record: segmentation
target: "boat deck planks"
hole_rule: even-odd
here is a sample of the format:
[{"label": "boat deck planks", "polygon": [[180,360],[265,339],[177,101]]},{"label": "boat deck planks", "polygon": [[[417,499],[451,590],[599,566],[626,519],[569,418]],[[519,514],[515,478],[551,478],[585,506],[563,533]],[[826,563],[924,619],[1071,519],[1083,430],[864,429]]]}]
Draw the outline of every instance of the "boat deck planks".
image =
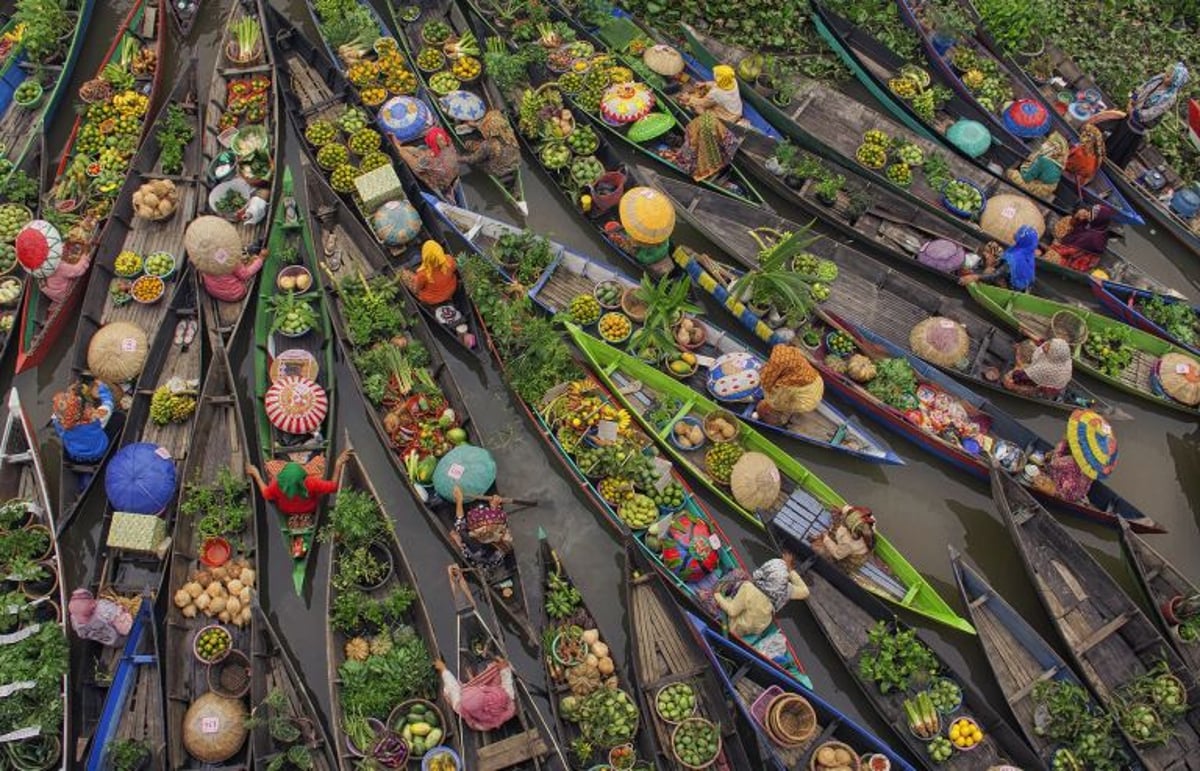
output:
[{"label": "boat deck planks", "polygon": [[1178,596],[1186,597],[1200,592],[1195,583],[1184,574],[1145,539],[1126,529],[1122,529],[1122,541],[1126,554],[1134,567],[1135,573],[1164,632],[1169,635],[1169,640],[1195,676],[1200,677],[1200,650],[1196,643],[1183,642],[1170,626],[1163,613],[1163,605]]}]

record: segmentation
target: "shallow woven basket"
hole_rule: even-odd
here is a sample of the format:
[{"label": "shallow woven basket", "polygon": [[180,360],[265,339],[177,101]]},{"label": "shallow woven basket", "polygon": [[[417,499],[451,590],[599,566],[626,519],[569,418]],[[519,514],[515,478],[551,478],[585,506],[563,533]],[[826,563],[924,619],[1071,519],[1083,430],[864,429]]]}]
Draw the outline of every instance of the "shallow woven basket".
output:
[{"label": "shallow woven basket", "polygon": [[849,746],[844,743],[836,741],[829,741],[823,743],[812,752],[809,762],[809,767],[810,771],[818,771],[817,754],[820,750],[827,747],[835,749],[842,749],[850,753],[851,757],[851,762],[847,765],[854,770],[860,767],[860,759],[857,753]]},{"label": "shallow woven basket", "polygon": [[817,719],[815,711],[807,699],[795,694],[785,694],[773,700],[767,710],[767,731],[775,741],[785,748],[794,748],[799,747],[812,738],[817,729]]},{"label": "shallow woven basket", "polygon": [[231,649],[226,657],[217,663],[209,666],[207,673],[207,681],[211,691],[221,696],[229,698],[240,698],[248,694],[251,684],[251,672],[249,658],[239,650]]},{"label": "shallow woven basket", "polygon": [[1062,310],[1055,313],[1050,319],[1050,330],[1053,336],[1064,340],[1074,347],[1085,342],[1088,336],[1088,330],[1084,319],[1071,311]]}]

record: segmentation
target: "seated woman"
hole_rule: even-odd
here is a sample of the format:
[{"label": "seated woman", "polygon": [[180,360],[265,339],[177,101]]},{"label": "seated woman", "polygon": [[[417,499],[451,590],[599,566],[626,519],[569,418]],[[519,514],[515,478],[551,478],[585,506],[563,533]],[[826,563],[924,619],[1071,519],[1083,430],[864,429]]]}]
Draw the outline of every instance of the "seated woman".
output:
[{"label": "seated woman", "polygon": [[516,172],[520,165],[521,159],[520,145],[512,128],[504,114],[498,110],[489,110],[480,120],[477,126],[482,139],[468,144],[468,153],[462,158],[465,162],[489,175],[502,180]]},{"label": "seated woman", "polygon": [[110,440],[105,430],[115,405],[113,394],[107,385],[97,380],[89,386],[81,382],[73,383],[63,392],[53,395],[52,425],[62,444],[62,449],[67,458],[78,463],[95,463],[103,458],[109,446]]},{"label": "seated woman", "polygon": [[870,509],[847,504],[833,516],[831,525],[827,531],[811,539],[810,544],[817,554],[834,563],[847,572],[853,572],[867,563],[873,550],[875,535],[875,521]]},{"label": "seated woman", "polygon": [[433,665],[441,680],[442,692],[454,711],[472,731],[492,731],[501,727],[516,715],[516,697],[512,667],[506,660],[497,657],[482,671],[465,684],[447,670],[444,662],[439,659]]},{"label": "seated woman", "polygon": [[680,103],[697,113],[710,113],[728,123],[739,123],[743,117],[743,105],[738,86],[734,69],[727,65],[721,64],[713,68],[714,81],[698,83],[679,97]]},{"label": "seated woman", "polygon": [[1084,272],[1094,270],[1107,248],[1111,236],[1109,228],[1116,213],[1114,209],[1106,204],[1098,203],[1089,208],[1077,211],[1074,216],[1061,218],[1055,226],[1055,240],[1047,249],[1043,257],[1048,261]]},{"label": "seated woman", "polygon": [[978,281],[1005,286],[1018,291],[1026,291],[1033,285],[1035,278],[1038,238],[1037,232],[1030,226],[1025,225],[1018,229],[1015,238],[1014,244],[1003,251],[1001,260],[987,266],[984,273],[964,275],[958,282],[963,285]]},{"label": "seated woman", "polygon": [[507,515],[502,508],[502,497],[494,495],[486,503],[481,503],[464,513],[462,488],[456,485],[454,489],[454,496],[456,507],[456,518],[452,535],[461,546],[465,560],[476,568],[490,569],[500,566],[512,551],[513,543]]},{"label": "seated woman", "polygon": [[750,579],[741,583],[731,598],[720,592],[714,593],[713,600],[728,618],[728,629],[730,634],[738,637],[753,638],[763,633],[771,624],[776,616],[790,600],[805,600],[810,592],[803,580],[793,568],[794,557],[786,551],[780,557],[769,560],[756,569]]},{"label": "seated woman", "polygon": [[1117,443],[1111,426],[1103,417],[1091,410],[1076,410],[1068,420],[1065,438],[1059,443],[1042,468],[1042,477],[1053,483],[1053,490],[1046,491],[1064,500],[1073,502],[1087,499],[1093,481],[1107,477],[1114,469],[1117,457]]},{"label": "seated woman", "polygon": [[427,305],[434,306],[445,303],[453,297],[458,287],[458,282],[456,261],[435,241],[427,239],[421,247],[422,262],[416,271],[401,270],[401,279],[416,296],[419,301]]},{"label": "seated woman", "polygon": [[690,121],[686,127],[682,146],[673,151],[664,151],[679,167],[692,176],[696,182],[707,180],[718,175],[731,164],[738,146],[737,137],[713,113],[705,112]]},{"label": "seated woman", "polygon": [[434,127],[425,134],[425,148],[394,143],[393,145],[402,159],[422,183],[445,198],[453,201],[453,189],[459,178],[459,155],[448,132],[440,127]]},{"label": "seated woman", "polygon": [[787,425],[793,417],[816,410],[823,398],[824,386],[821,376],[798,348],[790,345],[777,345],[772,348],[769,359],[760,372],[760,380],[764,398],[755,406],[760,419],[771,425]]},{"label": "seated woman", "polygon": [[[288,518],[289,527],[295,529],[311,528],[314,524],[314,518],[322,498],[336,492],[341,471],[350,455],[346,449],[336,459],[331,478],[327,480],[320,478],[318,469],[322,464],[310,464],[311,469],[295,462],[287,462],[268,485],[256,467],[251,464],[245,466],[245,474],[255,481],[264,500],[275,505],[276,509]],[[299,557],[305,555],[304,539],[296,535],[292,543],[292,557]]]},{"label": "seated woman", "polygon": [[266,247],[259,249],[256,244],[246,251],[233,272],[221,275],[215,275],[200,273],[202,284],[207,294],[218,301],[230,303],[238,302],[246,296],[252,286],[254,277],[261,269],[268,254]]},{"label": "seated woman", "polygon": [[1076,184],[1080,186],[1086,186],[1092,181],[1103,166],[1106,156],[1105,138],[1099,128],[1092,124],[1086,124],[1079,131],[1079,142],[1070,149],[1065,167],[1065,171],[1074,175]]},{"label": "seated woman", "polygon": [[1005,388],[1016,393],[1053,399],[1059,396],[1071,381],[1072,375],[1072,358],[1069,344],[1060,338],[1052,338],[1034,348],[1028,361],[1023,361],[1019,345],[1016,364],[1013,369],[1004,375],[1002,381]]},{"label": "seated woman", "polygon": [[1007,179],[1033,195],[1045,199],[1053,199],[1068,158],[1070,148],[1066,140],[1059,133],[1054,133],[1045,140],[1040,148],[1031,155],[1028,160],[1017,168],[1009,169],[1006,175]]}]

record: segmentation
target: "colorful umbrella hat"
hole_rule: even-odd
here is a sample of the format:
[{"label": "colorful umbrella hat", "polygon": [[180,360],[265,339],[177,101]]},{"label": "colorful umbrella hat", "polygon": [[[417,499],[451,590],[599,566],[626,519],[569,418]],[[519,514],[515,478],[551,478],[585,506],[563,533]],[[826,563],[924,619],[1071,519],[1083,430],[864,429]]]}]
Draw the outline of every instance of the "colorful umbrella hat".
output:
[{"label": "colorful umbrella hat", "polygon": [[264,403],[268,418],[272,425],[284,432],[299,435],[312,433],[320,426],[328,411],[328,398],[324,389],[312,380],[295,376],[287,376],[273,383],[266,392]]},{"label": "colorful umbrella hat", "polygon": [[992,136],[984,125],[976,121],[965,119],[960,119],[947,130],[945,136],[956,147],[971,157],[976,158],[984,154],[989,148],[992,142]]},{"label": "colorful umbrella hat", "polygon": [[408,96],[399,96],[391,98],[379,108],[378,121],[382,129],[393,136],[402,143],[410,141],[420,136],[433,125],[433,118],[429,107],[421,100]]},{"label": "colorful umbrella hat", "polygon": [[1072,456],[1085,476],[1094,480],[1102,479],[1108,476],[1115,466],[1118,452],[1116,438],[1110,425],[1105,418],[1091,410],[1075,410],[1068,419],[1066,438]]},{"label": "colorful umbrella hat", "polygon": [[1015,136],[1023,138],[1037,138],[1045,135],[1050,129],[1051,117],[1048,110],[1038,101],[1028,98],[1023,98],[1015,101],[1006,108],[1002,115],[1002,120],[1007,130]]},{"label": "colorful umbrella hat", "polygon": [[621,125],[634,122],[648,115],[655,105],[656,101],[655,95],[645,83],[620,83],[608,87],[602,96],[600,108],[602,116],[608,122]]},{"label": "colorful umbrella hat", "polygon": [[456,90],[439,97],[439,103],[445,113],[454,120],[462,122],[480,120],[486,114],[486,106],[483,100],[477,95],[468,91]]},{"label": "colorful umbrella hat", "polygon": [[621,225],[630,237],[641,244],[656,245],[667,240],[673,231],[675,224],[675,210],[670,200],[661,191],[640,185],[625,192],[619,203],[619,213]]},{"label": "colorful umbrella hat", "polygon": [[243,249],[242,241],[236,226],[222,217],[210,215],[199,216],[188,225],[184,238],[184,245],[189,260],[195,269],[203,274],[217,276],[232,273],[239,266]]},{"label": "colorful umbrella hat", "polygon": [[477,446],[464,444],[453,448],[440,459],[434,471],[433,484],[438,495],[447,500],[453,500],[453,491],[455,486],[460,486],[465,496],[483,495],[492,487],[496,478],[496,464],[490,452]]},{"label": "colorful umbrella hat", "polygon": [[105,473],[105,493],[114,510],[138,514],[156,514],[166,508],[175,494],[177,481],[175,464],[170,452],[156,443],[140,442],[126,445],[117,451],[112,458]]},{"label": "colorful umbrella hat", "polygon": [[15,240],[15,247],[18,261],[33,277],[46,278],[53,274],[61,261],[63,249],[63,240],[57,228],[46,220],[32,220],[20,231]]}]

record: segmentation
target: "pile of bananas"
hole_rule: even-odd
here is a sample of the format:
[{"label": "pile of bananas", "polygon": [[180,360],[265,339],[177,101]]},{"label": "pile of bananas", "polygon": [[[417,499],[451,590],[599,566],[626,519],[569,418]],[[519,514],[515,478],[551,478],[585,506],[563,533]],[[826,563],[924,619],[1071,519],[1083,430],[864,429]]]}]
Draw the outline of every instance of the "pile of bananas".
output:
[{"label": "pile of bananas", "polygon": [[146,96],[135,91],[129,90],[114,95],[112,99],[112,103],[116,110],[122,115],[139,117],[145,115],[149,106],[149,100]]},{"label": "pile of bananas", "polygon": [[522,97],[519,108],[519,129],[524,136],[535,137],[541,135],[542,121],[542,114],[544,110],[558,112],[562,106],[561,94],[557,90],[550,89],[536,92],[530,89],[526,89]]},{"label": "pile of bananas", "polygon": [[181,422],[190,417],[196,408],[196,400],[193,395],[183,392],[177,392],[171,389],[167,384],[155,390],[153,394],[150,409],[150,418],[157,425],[163,426],[175,422]]}]

